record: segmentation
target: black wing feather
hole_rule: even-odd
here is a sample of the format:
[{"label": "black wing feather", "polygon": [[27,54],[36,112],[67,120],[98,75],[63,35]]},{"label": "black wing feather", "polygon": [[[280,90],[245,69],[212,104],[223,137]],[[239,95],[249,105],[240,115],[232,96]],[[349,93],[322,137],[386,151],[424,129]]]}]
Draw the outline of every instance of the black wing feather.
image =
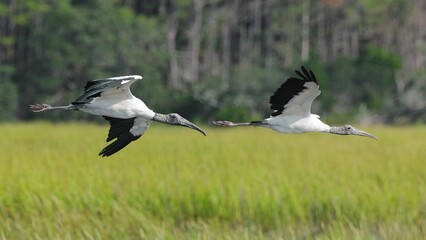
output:
[{"label": "black wing feather", "polygon": [[126,146],[133,141],[137,140],[140,136],[134,136],[130,134],[125,134],[127,135],[120,136],[117,140],[110,144],[102,150],[99,154],[99,156],[105,157],[110,156],[117,152]]},{"label": "black wing feather", "polygon": [[84,88],[84,94],[82,95],[74,101],[73,100],[72,104],[84,104],[90,102],[93,98],[98,97],[99,97],[104,90],[108,88],[112,88],[116,87],[117,88],[121,86],[122,81],[112,80],[93,80],[87,82]]},{"label": "black wing feather", "polygon": [[87,81],[87,82],[84,88],[84,91],[86,91],[91,87],[101,81],[90,80],[92,81]]},{"label": "black wing feather", "polygon": [[130,131],[134,124],[135,118],[125,119],[115,118],[104,116],[104,117],[110,124],[110,128],[106,142],[116,139],[116,140],[104,148],[99,154],[99,155],[103,157],[110,156],[123,148],[133,141],[137,140],[141,135],[135,137]]},{"label": "black wing feather", "polygon": [[107,89],[111,89],[115,88],[117,89],[124,85],[130,81],[132,82],[138,79],[141,79],[142,77],[138,75],[131,75],[127,76],[122,76],[103,79],[93,80],[88,81],[85,86],[84,89],[84,94],[71,103],[76,105],[80,104],[83,104],[91,102],[95,97],[100,97],[103,92]]},{"label": "black wing feather", "polygon": [[301,66],[301,71],[295,70],[296,74],[301,78],[295,77],[291,77],[286,80],[276,91],[270,98],[271,109],[275,111],[270,115],[275,116],[280,115],[284,110],[284,106],[295,96],[302,92],[302,91],[307,88],[303,85],[307,82],[313,82],[317,83],[315,76],[312,71],[308,71],[304,66]]}]

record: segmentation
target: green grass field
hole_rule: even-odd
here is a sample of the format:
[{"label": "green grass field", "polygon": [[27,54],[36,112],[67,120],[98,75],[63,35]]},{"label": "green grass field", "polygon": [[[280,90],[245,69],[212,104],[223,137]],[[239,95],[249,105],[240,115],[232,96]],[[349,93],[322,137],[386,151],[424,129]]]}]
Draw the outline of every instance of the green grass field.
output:
[{"label": "green grass field", "polygon": [[208,137],[186,128],[166,127],[154,123],[143,137],[108,159],[96,156],[105,145],[108,125],[78,124],[21,123],[23,124],[0,124],[0,239],[425,239],[426,232],[426,127],[373,127],[364,129],[379,137],[380,141],[359,137],[313,133],[298,135],[282,135],[266,129],[256,128],[221,129],[205,127]]}]

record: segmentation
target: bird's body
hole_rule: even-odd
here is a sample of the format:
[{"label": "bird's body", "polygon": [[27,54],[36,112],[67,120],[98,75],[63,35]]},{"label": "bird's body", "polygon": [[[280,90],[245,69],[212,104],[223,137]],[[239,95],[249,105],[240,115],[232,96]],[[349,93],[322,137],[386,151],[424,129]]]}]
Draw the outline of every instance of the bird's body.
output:
[{"label": "bird's body", "polygon": [[127,76],[117,77],[100,80],[89,81],[86,85],[85,89],[85,93],[71,104],[75,106],[81,111],[95,115],[106,116],[116,118],[123,118],[144,117],[148,119],[152,119],[156,113],[148,108],[144,102],[132,94],[130,90],[131,83],[143,78],[138,75]]},{"label": "bird's body", "polygon": [[102,150],[99,155],[104,156],[109,156],[115,153],[143,135],[153,120],[173,125],[180,125],[194,129],[205,135],[204,131],[192,123],[175,113],[167,114],[156,113],[147,107],[143,101],[133,95],[130,90],[131,83],[143,78],[138,75],[130,75],[97,80],[88,81],[84,89],[84,94],[67,106],[52,106],[45,104],[41,104],[31,105],[31,109],[35,112],[39,112],[47,110],[76,110],[95,115],[103,116],[106,120],[110,122],[110,130],[108,135],[107,142],[117,139]]},{"label": "bird's body", "polygon": [[281,115],[264,119],[267,123],[266,126],[276,131],[283,133],[294,133],[317,132],[328,132],[331,127],[324,123],[320,120],[318,115],[313,114],[309,114],[309,115],[301,118],[300,116],[296,115]]},{"label": "bird's body", "polygon": [[321,121],[318,115],[311,113],[311,105],[315,98],[320,95],[319,85],[313,72],[307,70],[302,66],[300,71],[296,70],[297,77],[291,77],[281,85],[271,97],[269,102],[273,111],[270,117],[260,121],[256,121],[240,123],[235,123],[228,121],[213,121],[215,125],[227,127],[240,126],[259,126],[266,127],[281,133],[286,133],[293,134],[309,132],[321,132],[338,134],[343,135],[356,135],[369,137],[377,139],[375,136],[348,125],[336,127],[331,127]]},{"label": "bird's body", "polygon": [[112,96],[108,97],[104,97],[104,96],[96,98],[89,104],[83,104],[77,108],[78,110],[95,115],[107,116],[117,118],[124,118],[143,117],[148,119],[152,119],[156,113],[148,108],[144,102],[137,98],[132,95],[128,98],[124,99],[120,99],[119,97]]}]

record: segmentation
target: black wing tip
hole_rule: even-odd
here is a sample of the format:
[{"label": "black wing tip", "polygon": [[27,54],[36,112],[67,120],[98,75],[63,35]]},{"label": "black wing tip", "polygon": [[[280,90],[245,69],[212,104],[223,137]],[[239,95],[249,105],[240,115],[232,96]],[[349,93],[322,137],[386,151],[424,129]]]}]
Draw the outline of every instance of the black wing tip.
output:
[{"label": "black wing tip", "polygon": [[115,144],[117,140],[116,141],[110,144],[104,148],[99,152],[98,156],[104,157],[108,157],[119,151],[121,149],[119,149],[115,146],[118,144]]},{"label": "black wing tip", "polygon": [[113,155],[114,154],[120,150],[113,150],[105,148],[98,154],[98,156],[105,157],[109,157]]},{"label": "black wing tip", "polygon": [[104,149],[97,155],[103,157],[108,157],[112,155],[113,154],[109,154],[105,152],[107,151]]},{"label": "black wing tip", "polygon": [[141,137],[139,136],[134,136],[130,134],[126,135],[128,136],[123,135],[119,137],[113,142],[101,150],[98,156],[104,157],[108,157],[116,153],[124,148],[128,145],[133,141],[134,141]]},{"label": "black wing tip", "polygon": [[116,152],[118,151],[112,152],[111,149],[111,144],[105,147],[99,152],[98,156],[104,157],[108,157],[115,153]]},{"label": "black wing tip", "polygon": [[307,82],[314,82],[318,84],[317,80],[312,70],[310,68],[309,70],[303,65],[301,65],[300,70],[295,70],[296,74],[300,76],[301,78],[301,80],[303,80]]}]

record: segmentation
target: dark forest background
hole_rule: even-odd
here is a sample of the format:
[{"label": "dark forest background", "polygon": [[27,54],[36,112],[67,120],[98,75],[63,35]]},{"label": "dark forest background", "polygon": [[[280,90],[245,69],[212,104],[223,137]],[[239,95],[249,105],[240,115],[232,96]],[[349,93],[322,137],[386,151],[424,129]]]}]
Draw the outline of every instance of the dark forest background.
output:
[{"label": "dark forest background", "polygon": [[355,121],[363,123],[426,123],[426,1],[420,0],[165,0],[0,0],[0,121],[27,120],[41,118],[54,120],[75,119],[94,119],[87,114],[56,112],[49,114],[32,114],[28,107],[31,103],[67,104],[80,95],[87,80],[130,74],[140,74],[145,78],[132,86],[132,91],[156,112],[177,112],[193,120],[205,121],[217,118],[226,118],[232,120],[246,120],[270,115],[268,98],[294,70],[304,64],[315,72],[320,82],[322,93],[313,106],[314,111],[330,122]]}]

